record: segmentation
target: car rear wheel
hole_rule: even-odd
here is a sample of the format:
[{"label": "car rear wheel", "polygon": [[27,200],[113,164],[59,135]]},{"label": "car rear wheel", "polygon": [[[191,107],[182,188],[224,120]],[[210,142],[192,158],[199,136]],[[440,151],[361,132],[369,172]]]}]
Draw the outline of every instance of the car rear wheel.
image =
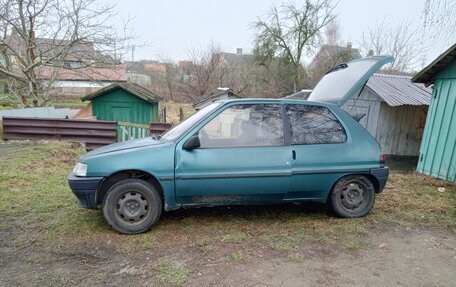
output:
[{"label": "car rear wheel", "polygon": [[103,210],[104,216],[109,224],[117,231],[126,234],[136,234],[144,232],[150,229],[159,219],[162,209],[162,201],[159,193],[153,185],[146,181],[139,179],[125,179],[112,186],[108,192],[104,203]]},{"label": "car rear wheel", "polygon": [[371,180],[365,176],[359,175],[354,175],[352,176],[348,176],[341,179],[335,184],[328,198],[328,203],[332,210],[337,216],[353,218],[354,217],[362,217],[369,213],[374,204],[375,198],[375,189]]}]

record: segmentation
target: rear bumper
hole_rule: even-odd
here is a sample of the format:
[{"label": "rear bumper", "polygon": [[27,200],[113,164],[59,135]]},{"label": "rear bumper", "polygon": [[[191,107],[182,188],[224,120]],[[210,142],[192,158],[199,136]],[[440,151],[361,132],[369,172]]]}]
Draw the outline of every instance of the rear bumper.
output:
[{"label": "rear bumper", "polygon": [[387,167],[383,167],[379,168],[376,168],[370,169],[370,174],[376,178],[378,183],[378,188],[376,192],[378,193],[382,192],[386,184],[389,174],[389,168]]},{"label": "rear bumper", "polygon": [[80,207],[87,208],[95,208],[97,205],[96,195],[97,189],[100,183],[103,179],[103,177],[78,177],[71,173],[70,173],[67,178],[70,187],[72,191],[76,196],[79,199]]}]

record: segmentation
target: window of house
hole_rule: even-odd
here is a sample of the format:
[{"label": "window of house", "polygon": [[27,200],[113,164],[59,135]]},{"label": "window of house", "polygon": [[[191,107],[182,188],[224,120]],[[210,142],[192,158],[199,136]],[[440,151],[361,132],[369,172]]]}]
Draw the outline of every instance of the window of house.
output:
[{"label": "window of house", "polygon": [[264,104],[244,104],[242,105],[236,105],[228,108],[218,115],[202,128],[199,132],[200,143],[202,148],[233,147],[266,146],[278,146],[284,144],[283,127],[280,105]]},{"label": "window of house", "polygon": [[347,139],[346,133],[342,125],[334,115],[328,108],[320,106],[304,105],[288,105],[286,111],[291,127],[291,143],[295,145],[314,144],[325,144],[344,143]]}]

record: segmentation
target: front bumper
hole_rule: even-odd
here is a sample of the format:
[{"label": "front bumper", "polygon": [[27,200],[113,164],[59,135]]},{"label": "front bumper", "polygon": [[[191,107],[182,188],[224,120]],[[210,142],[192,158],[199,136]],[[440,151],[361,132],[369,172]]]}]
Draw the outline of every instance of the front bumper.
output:
[{"label": "front bumper", "polygon": [[80,204],[80,207],[87,208],[94,208],[97,206],[97,202],[96,195],[97,189],[100,183],[103,179],[103,177],[78,177],[71,173],[70,173],[67,178],[70,187],[72,191],[76,196],[79,200]]},{"label": "front bumper", "polygon": [[387,167],[383,167],[379,168],[376,168],[370,169],[370,174],[376,178],[378,183],[378,188],[376,192],[378,193],[382,192],[386,184],[389,174],[389,168]]}]

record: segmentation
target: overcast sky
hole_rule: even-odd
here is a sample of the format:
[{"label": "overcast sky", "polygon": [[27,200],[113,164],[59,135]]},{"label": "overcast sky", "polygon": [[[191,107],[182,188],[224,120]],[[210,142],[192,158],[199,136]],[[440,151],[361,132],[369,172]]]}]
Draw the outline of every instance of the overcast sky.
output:
[{"label": "overcast sky", "polygon": [[[251,23],[264,14],[274,5],[278,6],[284,1],[268,0],[227,0],[221,1],[192,0],[116,0],[119,16],[112,20],[120,27],[122,22],[120,19],[133,18],[131,25],[137,38],[136,43],[148,42],[149,46],[135,49],[135,60],[144,59],[159,59],[169,58],[175,61],[189,59],[188,51],[193,48],[207,48],[212,43],[220,46],[223,51],[230,52],[235,52],[237,48],[243,48],[245,54],[252,50],[252,46],[254,31],[249,28]],[[422,22],[423,0],[341,0],[335,11],[341,28],[341,37],[344,42],[353,42],[353,47],[358,47],[363,33],[367,28],[384,19],[387,24],[396,25],[404,21],[420,26]],[[426,44],[429,46],[424,62],[427,64],[452,44],[446,38]]]}]

